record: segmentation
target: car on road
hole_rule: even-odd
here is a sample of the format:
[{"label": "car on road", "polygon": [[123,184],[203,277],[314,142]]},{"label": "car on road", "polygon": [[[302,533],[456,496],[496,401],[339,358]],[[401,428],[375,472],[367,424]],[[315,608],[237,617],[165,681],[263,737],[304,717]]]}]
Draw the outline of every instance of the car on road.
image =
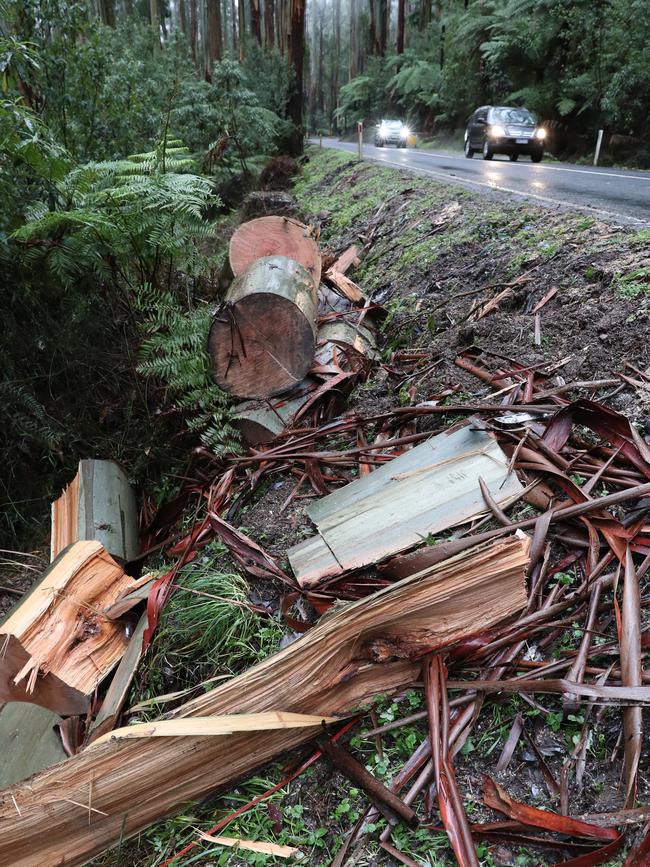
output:
[{"label": "car on road", "polygon": [[491,160],[495,154],[507,154],[511,161],[516,161],[520,155],[529,155],[533,162],[539,162],[543,159],[546,130],[538,124],[533,114],[526,108],[499,106],[481,106],[475,110],[468,120],[464,136],[464,153],[467,158],[471,158],[476,153],[481,152],[484,160]]},{"label": "car on road", "polygon": [[376,126],[375,137],[375,146],[382,147],[389,144],[393,144],[397,147],[407,148],[412,133],[408,126],[399,120],[383,120]]}]

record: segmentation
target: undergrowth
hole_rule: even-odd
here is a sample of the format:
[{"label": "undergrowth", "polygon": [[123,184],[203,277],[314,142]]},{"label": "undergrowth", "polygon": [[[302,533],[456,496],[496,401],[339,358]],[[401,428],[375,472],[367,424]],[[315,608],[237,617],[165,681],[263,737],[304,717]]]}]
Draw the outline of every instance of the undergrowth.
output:
[{"label": "undergrowth", "polygon": [[156,701],[156,697],[179,691],[184,692],[183,699],[187,699],[187,690],[207,690],[215,687],[218,680],[228,678],[264,659],[278,648],[281,635],[279,622],[271,617],[263,617],[251,610],[249,603],[250,587],[241,575],[226,570],[228,561],[222,543],[213,542],[202,551],[200,556],[180,570],[174,581],[173,593],[165,606],[150,649],[131,695],[131,705],[147,703],[143,711],[148,719],[170,708],[169,703]]}]

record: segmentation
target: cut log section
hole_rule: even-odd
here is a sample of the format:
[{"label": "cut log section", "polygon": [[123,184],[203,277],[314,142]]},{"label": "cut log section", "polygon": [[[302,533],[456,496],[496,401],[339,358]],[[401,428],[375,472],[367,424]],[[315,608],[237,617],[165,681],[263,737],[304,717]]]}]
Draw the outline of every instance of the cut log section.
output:
[{"label": "cut log section", "polygon": [[[450,646],[462,638],[479,633],[521,610],[526,605],[525,578],[530,540],[521,534],[491,545],[480,546],[351,605],[330,616],[285,649],[241,675],[173,711],[166,719],[280,711],[326,717],[351,711],[378,694],[402,689],[420,678],[421,665],[417,657]],[[80,865],[188,802],[225,789],[284,751],[312,739],[322,731],[316,726],[214,736],[146,737],[114,740],[94,745],[50,769],[0,793],[0,863],[20,867],[39,867],[51,864]]]},{"label": "cut log section", "polygon": [[[235,409],[234,424],[247,444],[253,446],[270,442],[291,426],[296,415],[314,395],[322,382],[314,376],[308,376],[296,388],[280,397],[270,400],[251,400],[238,405]],[[321,373],[329,368],[334,372],[339,368],[346,370],[358,369],[358,362],[362,357],[375,362],[379,357],[372,332],[368,329],[345,321],[335,320],[322,325],[318,333],[318,344],[315,355],[316,372]],[[326,392],[317,402],[325,413],[342,410],[344,401],[342,391],[338,388]]]},{"label": "cut log section", "polygon": [[317,244],[309,228],[296,220],[280,216],[269,216],[255,219],[241,225],[231,237],[229,252],[229,258],[232,271],[235,276],[241,275],[260,258],[272,256],[285,256],[297,262],[307,270],[315,287],[319,286],[321,273],[321,255]]},{"label": "cut log section", "polygon": [[107,553],[98,541],[78,542],[66,549],[53,563],[43,577],[9,614],[0,628],[0,643],[14,640],[27,656],[24,662],[12,677],[5,664],[0,675],[6,681],[11,676],[11,682],[3,685],[13,690],[12,699],[17,701],[20,690],[24,695],[23,700],[43,704],[60,713],[64,711],[38,699],[36,686],[42,681],[41,675],[53,675],[83,695],[89,695],[123,655],[127,642],[124,625],[105,616],[102,611],[115,601],[133,581]]},{"label": "cut log section", "polygon": [[284,430],[291,425],[294,416],[312,395],[320,383],[313,377],[307,377],[298,387],[286,395],[272,400],[261,400],[249,401],[238,405],[234,410],[234,424],[247,444],[253,446],[272,441]]},{"label": "cut log section", "polygon": [[381,357],[376,347],[376,342],[373,332],[364,326],[358,325],[351,321],[342,319],[335,319],[322,324],[318,330],[317,345],[315,356],[316,363],[327,365],[337,362],[341,366],[347,366],[341,363],[341,356],[345,357],[346,353],[350,353],[354,356],[360,356],[371,361],[378,361]]},{"label": "cut log section", "polygon": [[127,561],[136,557],[138,553],[138,522],[135,498],[127,477],[121,467],[112,461],[98,460],[82,460],[79,464],[77,475],[51,507],[51,562],[68,546],[76,541],[97,540],[111,556]]},{"label": "cut log section", "polygon": [[262,398],[271,397],[289,390],[304,379],[312,365],[316,338],[316,290],[307,271],[293,260],[284,256],[272,256],[255,261],[246,273],[234,280],[225,299],[225,303],[213,322],[209,337],[209,350],[212,360],[215,381],[224,390],[242,398]]}]

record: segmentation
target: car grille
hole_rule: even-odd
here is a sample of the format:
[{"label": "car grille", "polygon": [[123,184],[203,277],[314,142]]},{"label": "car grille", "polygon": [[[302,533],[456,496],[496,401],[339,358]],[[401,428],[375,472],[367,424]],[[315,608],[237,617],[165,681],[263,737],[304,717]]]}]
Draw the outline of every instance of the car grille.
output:
[{"label": "car grille", "polygon": [[533,137],[534,130],[529,127],[525,126],[514,125],[506,126],[506,132],[509,137],[521,138],[525,138],[529,139]]}]

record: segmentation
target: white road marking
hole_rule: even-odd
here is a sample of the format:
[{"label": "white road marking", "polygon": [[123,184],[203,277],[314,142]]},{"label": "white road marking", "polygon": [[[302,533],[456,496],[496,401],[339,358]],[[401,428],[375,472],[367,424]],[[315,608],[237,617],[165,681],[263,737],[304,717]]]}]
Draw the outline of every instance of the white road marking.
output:
[{"label": "white road marking", "polygon": [[[650,173],[635,175],[630,175],[621,173],[607,172],[595,169],[582,169],[551,165],[547,164],[541,165],[538,164],[531,167],[533,171],[554,171],[586,174],[594,177],[609,177],[619,179],[650,182]],[[447,154],[440,154],[427,151],[417,151],[417,153],[439,159],[445,159],[464,160],[468,158],[462,156]],[[510,161],[500,161],[505,165],[509,165]]]},{"label": "white road marking", "polygon": [[[381,163],[414,170],[428,174],[446,181],[461,184],[472,184],[492,190],[505,192],[525,198],[533,199],[564,208],[574,208],[580,211],[587,211],[624,221],[647,225],[649,221],[616,212],[577,203],[559,200],[530,192],[518,190],[494,183],[489,183],[459,176],[451,173],[438,172],[415,165],[408,162],[404,153],[398,155],[404,159],[399,163],[392,160],[386,155],[378,156],[368,156],[368,158]],[[598,174],[591,172],[585,172],[589,174]],[[543,168],[551,168],[547,166]]]}]

